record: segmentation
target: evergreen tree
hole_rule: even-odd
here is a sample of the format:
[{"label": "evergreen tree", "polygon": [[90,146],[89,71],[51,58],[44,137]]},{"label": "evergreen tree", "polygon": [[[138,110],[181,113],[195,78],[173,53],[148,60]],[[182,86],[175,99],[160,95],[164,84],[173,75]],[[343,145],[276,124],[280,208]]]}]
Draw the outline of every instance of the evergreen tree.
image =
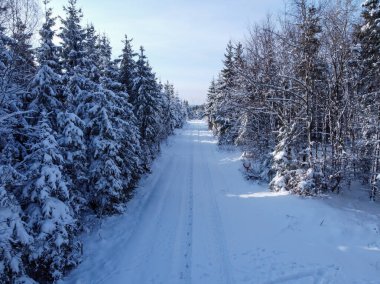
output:
[{"label": "evergreen tree", "polygon": [[213,79],[208,90],[207,97],[206,107],[205,111],[208,119],[209,129],[213,129],[213,128],[215,124],[215,105],[217,92],[216,88],[216,84],[215,79]]},{"label": "evergreen tree", "polygon": [[[27,167],[24,171],[27,181],[24,192],[23,201],[25,210],[30,217],[28,224],[32,231],[35,241],[31,247],[32,253],[30,259],[31,273],[35,279],[42,280],[46,279],[55,280],[61,278],[65,271],[78,263],[80,254],[77,247],[73,243],[77,228],[74,218],[75,214],[71,206],[73,195],[78,190],[72,190],[71,195],[69,186],[73,185],[67,183],[67,176],[64,172],[64,160],[56,139],[60,121],[60,116],[63,115],[61,96],[62,88],[62,80],[60,75],[56,73],[59,69],[57,49],[53,42],[54,34],[53,28],[55,24],[51,9],[46,9],[45,22],[40,32],[41,38],[41,45],[38,49],[39,67],[29,89],[33,99],[29,107],[33,112],[33,118],[32,122],[34,132],[29,135],[29,153],[24,162]],[[49,4],[45,1],[45,5]]]},{"label": "evergreen tree", "polygon": [[[9,172],[10,168],[6,167],[0,166],[0,207],[3,208],[2,213],[0,216],[0,229],[1,233],[0,238],[0,264],[0,274],[4,283],[15,283],[22,279],[26,280],[28,278],[24,276],[27,268],[24,262],[25,257],[27,254],[29,245],[34,241],[27,229],[24,222],[22,220],[22,211],[18,201],[11,192],[10,188],[12,188],[14,184],[14,171]],[[28,279],[30,283],[34,282],[30,279]]]},{"label": "evergreen tree", "polygon": [[174,86],[168,82],[164,86],[162,95],[164,103],[162,110],[163,116],[162,120],[162,124],[164,128],[164,139],[173,134],[175,128],[180,128],[183,126],[185,119],[185,113],[183,104],[175,93]]},{"label": "evergreen tree", "polygon": [[143,47],[141,47],[138,61],[137,62],[136,75],[133,90],[136,94],[136,100],[133,106],[141,136],[140,143],[143,153],[145,153],[144,162],[144,168],[148,170],[153,159],[159,151],[159,133],[161,125],[160,109],[161,105],[157,84],[154,73],[152,71],[146,59]]},{"label": "evergreen tree", "polygon": [[83,130],[85,126],[82,120],[74,113],[73,113],[66,110],[59,113],[57,117],[57,120],[59,128],[58,137],[57,141],[62,150],[62,154],[64,157],[64,172],[66,176],[68,185],[75,193],[71,196],[72,200],[72,206],[76,213],[86,209],[85,205],[88,204],[86,200],[88,179],[87,174],[87,163],[85,138]]},{"label": "evergreen tree", "polygon": [[219,144],[234,144],[238,136],[239,127],[241,116],[241,105],[239,101],[243,98],[242,93],[243,93],[240,74],[243,66],[243,47],[239,42],[235,47],[230,41],[227,46],[225,55],[224,66],[219,75],[217,82],[213,82],[211,86],[210,85],[208,104],[207,110],[212,117],[211,118],[214,129],[218,135]]},{"label": "evergreen tree", "polygon": [[94,26],[91,24],[86,27],[85,32],[85,39],[83,44],[84,46],[84,55],[85,53],[84,59],[86,67],[87,74],[85,74],[86,78],[89,79],[96,84],[100,84],[100,66],[99,68],[100,60],[99,41],[99,37],[96,33]]},{"label": "evergreen tree", "polygon": [[[53,28],[55,24],[55,19],[51,17],[53,11],[49,8],[46,8],[45,17],[45,21],[40,32],[41,40],[41,44],[39,48],[37,48],[37,58],[39,63],[39,67],[29,87],[31,95],[33,99],[29,106],[29,109],[34,111],[35,116],[43,113],[47,113],[54,131],[58,131],[57,116],[60,111],[62,111],[62,79],[58,72],[60,71],[59,66],[58,47],[53,43],[54,33]],[[48,1],[44,1],[45,5],[47,5]]]},{"label": "evergreen tree", "polygon": [[219,140],[219,144],[233,144],[233,141],[229,134],[233,124],[231,117],[233,113],[231,106],[234,87],[234,54],[233,43],[232,45],[231,40],[227,45],[226,50],[223,69],[221,71],[217,84],[217,92],[215,109],[216,111],[215,123],[217,127],[217,129]]},{"label": "evergreen tree", "polygon": [[98,85],[98,90],[88,97],[88,101],[92,101],[93,104],[88,113],[90,119],[87,125],[86,130],[89,142],[88,153],[90,160],[89,180],[92,191],[91,205],[99,215],[113,213],[122,211],[122,205],[128,197],[131,186],[133,186],[141,172],[140,163],[140,159],[139,134],[132,108],[128,101],[128,95],[122,91],[122,87],[112,79],[113,73],[113,65],[111,61],[110,47],[107,41],[103,38],[99,45],[100,49],[99,57],[102,58],[99,73],[103,74],[100,80],[101,84]]},{"label": "evergreen tree", "polygon": [[26,98],[26,87],[20,79],[20,71],[17,67],[22,60],[16,52],[17,46],[17,42],[13,39],[5,35],[5,30],[0,24],[0,118],[5,119],[1,122],[0,131],[1,137],[0,150],[1,154],[0,159],[6,165],[14,167],[24,158],[26,151],[24,144],[26,140],[26,129],[28,128],[28,124],[23,114],[24,112],[24,98]]},{"label": "evergreen tree", "polygon": [[87,173],[88,163],[86,153],[86,144],[84,131],[86,123],[86,110],[85,101],[91,90],[95,89],[92,81],[87,76],[91,73],[87,68],[89,65],[85,57],[85,32],[81,25],[82,11],[76,7],[76,0],[68,0],[68,6],[63,8],[67,15],[65,19],[61,18],[62,24],[60,36],[61,40],[61,60],[63,68],[63,79],[64,87],[62,99],[63,99],[63,111],[57,115],[60,135],[57,140],[62,148],[65,159],[65,172],[68,176],[68,181],[70,188],[74,188],[78,190],[77,198],[79,203],[75,208],[80,209],[80,200],[84,199],[88,189],[88,180]]},{"label": "evergreen tree", "polygon": [[134,58],[138,55],[134,52],[132,46],[132,39],[128,39],[127,35],[125,35],[124,46],[122,52],[120,64],[120,76],[119,81],[124,85],[129,96],[129,101],[133,106],[136,101],[136,95],[134,87],[136,76],[136,62]]},{"label": "evergreen tree", "polygon": [[369,90],[370,91],[376,91],[378,88],[380,79],[377,76],[380,69],[380,47],[379,43],[380,37],[379,31],[380,31],[379,23],[380,19],[380,1],[376,0],[368,0],[363,3],[363,10],[361,15],[364,21],[361,27],[360,31],[358,35],[360,42],[361,59],[363,62],[363,69],[362,74],[364,83]]},{"label": "evergreen tree", "polygon": [[[32,47],[31,43],[33,34],[27,31],[26,25],[19,19],[17,19],[16,26],[12,36],[14,43],[11,47],[12,47],[14,55],[14,61],[13,59],[14,68],[18,70],[14,75],[14,79],[16,83],[24,87],[26,87],[34,74],[36,68],[35,63],[35,56]],[[26,96],[23,100],[28,101],[29,98]]]},{"label": "evergreen tree", "polygon": [[29,257],[29,273],[35,280],[47,280],[52,281],[61,278],[64,272],[78,263],[78,256],[77,247],[73,245],[74,234],[75,230],[75,221],[73,211],[68,202],[70,198],[70,194],[62,171],[63,157],[60,152],[58,144],[52,134],[52,130],[46,113],[42,113],[41,118],[36,126],[31,141],[30,153],[26,156],[24,165],[28,166],[24,170],[26,178],[26,182],[23,192],[23,199],[22,204],[28,217],[27,224],[33,233],[34,241],[30,248]]},{"label": "evergreen tree", "polygon": [[61,18],[62,25],[61,29],[61,33],[59,35],[62,41],[61,44],[61,50],[62,62],[64,71],[70,75],[74,73],[75,69],[79,69],[79,67],[83,67],[84,47],[85,32],[81,25],[81,20],[83,16],[81,9],[78,9],[76,5],[77,1],[75,0],[68,0],[68,5],[63,8],[66,14],[66,18]]}]

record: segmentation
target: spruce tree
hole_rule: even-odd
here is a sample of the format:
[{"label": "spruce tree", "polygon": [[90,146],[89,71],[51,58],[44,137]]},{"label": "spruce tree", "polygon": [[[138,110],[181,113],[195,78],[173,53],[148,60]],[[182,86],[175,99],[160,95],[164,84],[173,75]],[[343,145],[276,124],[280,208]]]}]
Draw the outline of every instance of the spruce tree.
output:
[{"label": "spruce tree", "polygon": [[141,147],[144,154],[144,168],[148,170],[153,159],[157,154],[159,150],[159,133],[161,125],[161,109],[162,103],[160,100],[159,92],[155,76],[150,67],[145,56],[143,47],[141,47],[138,62],[137,60],[136,77],[132,91],[136,93],[135,105],[133,105],[135,114],[140,132],[141,137],[140,142]]},{"label": "spruce tree", "polygon": [[74,250],[77,249],[73,244],[76,225],[73,211],[69,204],[70,194],[63,172],[63,164],[64,160],[62,156],[57,142],[53,135],[52,129],[46,113],[43,112],[40,119],[35,127],[35,131],[30,142],[30,153],[26,157],[24,163],[26,166],[24,170],[26,181],[23,191],[23,200],[22,204],[28,217],[27,226],[33,230],[34,241],[30,248],[29,257],[29,274],[35,279],[40,281],[47,280],[51,281],[59,279],[63,276],[64,272],[78,263],[78,252]]},{"label": "spruce tree", "polygon": [[216,84],[215,79],[213,79],[210,84],[207,94],[207,100],[205,110],[208,120],[208,125],[210,130],[214,130],[215,122],[215,107],[217,91],[216,88]]},{"label": "spruce tree", "polygon": [[129,188],[134,186],[140,176],[143,172],[141,164],[142,154],[140,144],[140,134],[137,121],[133,111],[133,106],[128,101],[129,97],[125,90],[124,85],[118,82],[119,70],[116,62],[111,60],[111,47],[107,38],[103,36],[100,40],[99,47],[100,62],[101,82],[102,87],[115,95],[115,106],[121,111],[115,112],[115,116],[118,122],[116,128],[121,129],[119,142],[122,146],[122,150],[120,154],[125,164],[123,167],[123,174],[126,179],[129,180]]},{"label": "spruce tree", "polygon": [[219,144],[234,144],[238,134],[239,116],[240,118],[238,101],[240,96],[239,73],[240,66],[242,63],[242,47],[239,43],[235,46],[230,42],[229,42],[226,49],[224,64],[224,66],[220,73],[216,86],[216,90],[215,103],[213,107],[215,111],[215,122],[217,133],[218,131]]},{"label": "spruce tree", "polygon": [[66,18],[61,18],[62,25],[61,29],[61,33],[58,35],[61,39],[61,51],[62,61],[63,67],[65,72],[71,75],[80,67],[83,67],[84,47],[85,32],[81,25],[81,20],[83,16],[81,9],[77,8],[77,0],[68,0],[68,5],[63,7],[66,14]]},{"label": "spruce tree", "polygon": [[138,55],[133,50],[132,43],[132,39],[128,39],[127,35],[125,35],[124,46],[122,53],[120,61],[120,76],[119,81],[124,85],[129,96],[129,102],[134,106],[136,99],[136,94],[134,88],[134,81],[136,77],[136,62],[134,58]]},{"label": "spruce tree", "polygon": [[[56,21],[51,17],[52,11],[47,8],[45,14],[45,21],[40,32],[41,38],[41,46],[37,49],[38,53],[39,67],[29,88],[33,99],[29,106],[33,113],[31,121],[33,132],[29,134],[29,153],[24,162],[27,167],[23,170],[27,180],[25,186],[23,200],[28,216],[34,216],[29,219],[28,225],[32,230],[35,241],[31,247],[32,253],[30,259],[31,273],[35,279],[42,280],[46,279],[55,280],[60,279],[65,271],[78,263],[80,254],[73,242],[77,228],[75,221],[75,213],[72,207],[74,195],[77,192],[68,181],[67,175],[64,171],[64,161],[60,147],[57,142],[60,118],[63,113],[61,100],[62,84],[61,76],[56,73],[59,69],[57,49],[53,42],[54,34],[53,28]],[[49,4],[45,0],[45,5]]]},{"label": "spruce tree", "polygon": [[[54,131],[58,131],[57,116],[60,111],[62,111],[62,86],[63,82],[60,73],[58,51],[58,47],[53,42],[55,34],[53,30],[55,24],[55,20],[52,16],[52,12],[51,8],[46,8],[45,17],[45,21],[40,32],[41,41],[40,46],[37,50],[37,57],[39,65],[35,75],[30,84],[29,87],[32,100],[28,107],[28,108],[34,112],[34,116],[38,115],[44,112],[48,114],[51,123]],[[47,5],[48,1],[44,1],[45,5]]]},{"label": "spruce tree", "polygon": [[128,97],[119,84],[112,79],[113,71],[113,65],[111,61],[110,47],[104,38],[99,44],[99,58],[102,58],[101,63],[97,72],[102,75],[98,86],[98,90],[87,98],[87,102],[92,102],[92,106],[88,111],[89,120],[86,127],[86,133],[88,141],[88,155],[90,160],[89,177],[89,182],[92,194],[91,201],[91,206],[99,215],[122,212],[123,208],[123,204],[129,196],[130,190],[136,181],[141,172],[140,161],[139,134],[132,108],[128,101]]},{"label": "spruce tree", "polygon": [[[17,71],[14,79],[16,83],[24,87],[28,85],[36,69],[35,62],[35,56],[34,52],[32,48],[32,42],[31,44],[33,34],[27,31],[26,25],[19,19],[17,19],[15,29],[12,35],[14,42],[12,46],[13,51],[14,55],[14,62],[13,60],[14,67]],[[24,96],[23,100],[28,101],[29,97]]]},{"label": "spruce tree", "polygon": [[3,119],[0,128],[0,160],[7,165],[14,167],[25,157],[26,149],[24,144],[26,140],[26,129],[29,127],[24,115],[25,110],[25,99],[27,95],[25,82],[21,75],[22,71],[18,68],[23,60],[16,52],[18,42],[12,38],[8,37],[5,33],[5,28],[0,25],[0,119]]},{"label": "spruce tree", "polygon": [[14,179],[15,175],[14,171],[8,167],[0,166],[0,207],[4,209],[0,215],[0,228],[1,232],[0,239],[0,264],[0,274],[4,283],[17,283],[17,281],[24,279],[32,283],[34,282],[26,276],[25,277],[27,266],[24,260],[29,252],[28,248],[33,241],[33,239],[26,226],[22,218],[23,217],[22,210],[18,201],[12,193],[12,189],[18,178]]},{"label": "spruce tree", "polygon": [[[76,7],[76,0],[69,0],[67,6],[63,8],[66,14],[66,18],[61,18],[62,24],[61,31],[59,35],[61,39],[61,62],[63,69],[63,81],[64,85],[62,98],[63,110],[58,116],[59,133],[58,142],[63,149],[63,153],[65,158],[65,172],[68,176],[68,181],[70,188],[74,188],[78,190],[78,202],[86,198],[88,187],[88,180],[87,173],[88,163],[86,153],[86,144],[84,131],[86,123],[86,116],[84,104],[86,97],[93,88],[93,84],[86,76],[90,74],[86,64],[84,43],[85,37],[85,32],[81,25],[82,11]],[[77,208],[82,207],[78,204]]]}]

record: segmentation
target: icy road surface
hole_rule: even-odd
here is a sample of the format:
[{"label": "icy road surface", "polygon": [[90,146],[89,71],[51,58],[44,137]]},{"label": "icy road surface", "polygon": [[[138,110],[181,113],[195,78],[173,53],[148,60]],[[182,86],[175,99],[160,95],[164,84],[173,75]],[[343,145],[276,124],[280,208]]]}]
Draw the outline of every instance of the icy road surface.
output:
[{"label": "icy road surface", "polygon": [[114,284],[177,283],[215,284],[232,283],[380,283],[380,223],[379,204],[368,204],[367,200],[354,199],[344,195],[338,198],[334,196],[324,200],[291,196],[284,193],[270,193],[266,186],[245,181],[241,172],[240,153],[220,151],[213,136],[203,121],[191,121],[171,138],[154,164],[151,175],[143,180],[129,204],[125,215],[105,218],[101,227],[84,237],[84,262],[66,278],[64,283],[110,283]]}]

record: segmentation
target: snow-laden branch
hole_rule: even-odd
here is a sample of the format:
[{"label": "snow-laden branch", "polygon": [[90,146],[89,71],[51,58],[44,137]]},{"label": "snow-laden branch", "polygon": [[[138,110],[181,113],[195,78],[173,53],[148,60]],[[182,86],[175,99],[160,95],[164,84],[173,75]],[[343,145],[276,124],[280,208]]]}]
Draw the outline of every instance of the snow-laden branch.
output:
[{"label": "snow-laden branch", "polygon": [[0,123],[1,123],[12,117],[19,115],[22,115],[34,112],[36,111],[30,110],[28,111],[19,111],[4,115],[0,117]]}]

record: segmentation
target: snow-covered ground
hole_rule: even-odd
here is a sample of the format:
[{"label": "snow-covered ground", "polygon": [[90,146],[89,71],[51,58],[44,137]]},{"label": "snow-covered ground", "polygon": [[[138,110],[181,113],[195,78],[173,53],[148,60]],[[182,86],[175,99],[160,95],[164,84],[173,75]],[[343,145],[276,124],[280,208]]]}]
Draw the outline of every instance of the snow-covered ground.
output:
[{"label": "snow-covered ground", "polygon": [[214,138],[203,121],[191,121],[171,139],[154,164],[151,175],[142,181],[128,207],[126,215],[106,218],[101,227],[85,237],[84,262],[66,278],[64,283],[129,283],[133,284],[156,283],[202,283],[213,284],[236,283],[380,283],[380,204],[370,204],[367,199],[353,198],[349,194],[320,198],[303,198],[282,193],[270,193],[266,186],[246,181],[241,173],[240,153],[219,151]]}]

